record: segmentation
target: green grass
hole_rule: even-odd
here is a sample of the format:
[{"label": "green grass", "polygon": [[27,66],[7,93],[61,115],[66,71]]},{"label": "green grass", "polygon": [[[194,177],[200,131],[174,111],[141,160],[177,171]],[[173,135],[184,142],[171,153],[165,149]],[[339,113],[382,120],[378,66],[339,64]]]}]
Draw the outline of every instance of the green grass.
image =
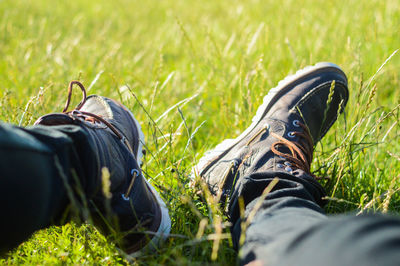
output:
[{"label": "green grass", "polygon": [[[280,79],[302,67],[321,61],[331,61],[340,65],[348,74],[350,97],[346,111],[316,149],[313,167],[316,175],[330,177],[325,182],[330,201],[325,210],[330,213],[350,211],[364,212],[368,210],[399,213],[400,207],[399,187],[400,167],[399,84],[400,54],[396,54],[378,71],[382,64],[400,45],[400,1],[323,1],[312,0],[300,1],[250,1],[128,0],[64,1],[30,0],[22,1],[0,0],[0,120],[26,126],[43,114],[62,110],[66,96],[66,86],[70,80],[78,79],[90,88],[89,93],[118,99],[132,110],[145,131],[148,151],[144,169],[167,203],[171,214],[173,237],[156,253],[146,254],[130,262],[149,264],[231,264],[236,261],[227,227],[219,234],[219,213],[214,207],[210,208],[188,187],[188,177],[191,167],[202,154],[226,138],[235,136],[247,127],[263,97]],[[104,264],[129,263],[126,257],[90,225],[80,226],[72,223],[39,231],[30,239],[0,259],[0,264]],[[130,87],[138,99],[124,89],[124,84]],[[218,248],[214,236],[223,238]],[[81,98],[76,92],[75,103]]]}]

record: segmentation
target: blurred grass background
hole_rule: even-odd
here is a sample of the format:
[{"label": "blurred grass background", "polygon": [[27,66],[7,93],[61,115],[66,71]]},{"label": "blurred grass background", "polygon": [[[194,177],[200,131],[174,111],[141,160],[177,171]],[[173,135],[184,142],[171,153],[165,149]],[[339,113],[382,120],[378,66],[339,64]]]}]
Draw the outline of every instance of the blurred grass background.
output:
[{"label": "blurred grass background", "polygon": [[[346,111],[321,143],[317,145],[313,167],[317,175],[331,177],[324,182],[330,199],[325,211],[329,213],[377,211],[398,213],[400,204],[398,192],[400,168],[399,121],[399,79],[400,55],[395,52],[400,46],[400,1],[371,1],[323,1],[314,0],[294,1],[252,1],[122,0],[50,1],[46,0],[24,1],[0,0],[0,117],[2,121],[27,126],[42,114],[62,110],[66,96],[66,86],[70,80],[77,79],[84,83],[91,93],[118,99],[131,109],[141,123],[146,135],[148,154],[143,167],[152,183],[158,188],[170,209],[173,237],[156,252],[132,259],[120,252],[90,225],[69,224],[40,231],[16,249],[0,259],[0,264],[124,264],[128,263],[151,264],[233,264],[236,259],[226,226],[221,236],[217,234],[219,212],[202,201],[188,186],[188,176],[191,167],[202,154],[226,138],[234,137],[247,127],[263,97],[278,81],[302,67],[322,61],[330,61],[340,65],[348,75],[350,98]],[[215,235],[223,240],[216,246]],[[81,98],[76,91],[75,103]]]}]

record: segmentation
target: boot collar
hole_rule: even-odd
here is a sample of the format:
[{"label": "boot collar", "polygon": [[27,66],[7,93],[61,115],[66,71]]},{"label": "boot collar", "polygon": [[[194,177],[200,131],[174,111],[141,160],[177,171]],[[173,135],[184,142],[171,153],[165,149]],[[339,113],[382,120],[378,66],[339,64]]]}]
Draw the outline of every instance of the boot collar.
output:
[{"label": "boot collar", "polygon": [[[89,97],[86,96],[86,90],[82,83],[78,81],[70,81],[68,88],[68,95],[66,103],[62,113],[55,113],[47,115],[40,117],[33,125],[46,125],[50,126],[57,125],[74,124],[78,124],[86,126],[92,128],[110,129],[127,147],[130,152],[134,153],[132,148],[125,136],[117,128],[102,117],[91,112],[81,111],[81,109],[84,105]],[[83,96],[81,101],[72,111],[67,111],[69,107],[71,101],[72,91],[74,85],[79,86],[82,92]]]}]

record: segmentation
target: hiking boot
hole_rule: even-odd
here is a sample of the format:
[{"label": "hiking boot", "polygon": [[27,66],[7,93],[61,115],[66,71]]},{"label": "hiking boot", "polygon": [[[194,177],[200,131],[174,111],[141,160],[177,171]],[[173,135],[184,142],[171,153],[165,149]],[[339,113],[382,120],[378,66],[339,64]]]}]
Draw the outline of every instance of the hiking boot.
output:
[{"label": "hiking boot", "polygon": [[[67,103],[62,113],[55,113],[42,116],[36,121],[35,125],[57,126],[62,125],[77,125],[83,128],[88,134],[88,141],[93,145],[94,156],[98,157],[98,166],[86,166],[87,178],[96,178],[98,186],[85,188],[85,194],[93,204],[89,207],[96,226],[106,233],[119,231],[124,234],[122,246],[126,252],[131,253],[151,244],[156,244],[168,235],[171,227],[167,207],[156,191],[145,179],[140,168],[141,159],[143,155],[142,150],[144,142],[144,136],[140,126],[130,111],[124,106],[116,101],[105,97],[94,95],[87,97],[84,86],[79,81],[72,81],[69,86]],[[78,85],[83,93],[83,99],[73,111],[67,111],[71,97],[73,85]],[[102,187],[102,178],[108,171],[110,184],[108,188]],[[145,235],[143,231],[151,233]]]},{"label": "hiking boot", "polygon": [[348,99],[347,79],[345,74],[337,65],[330,63],[319,63],[314,66],[307,67],[284,79],[264,97],[263,103],[258,109],[252,120],[252,124],[238,138],[225,140],[203,156],[192,170],[192,178],[199,176],[207,183],[211,192],[220,202],[225,203],[240,184],[244,176],[258,172],[265,172],[269,171],[286,173],[296,175],[299,168],[311,176],[310,167],[314,146],[326,133],[336,120],[338,115],[343,111]]}]

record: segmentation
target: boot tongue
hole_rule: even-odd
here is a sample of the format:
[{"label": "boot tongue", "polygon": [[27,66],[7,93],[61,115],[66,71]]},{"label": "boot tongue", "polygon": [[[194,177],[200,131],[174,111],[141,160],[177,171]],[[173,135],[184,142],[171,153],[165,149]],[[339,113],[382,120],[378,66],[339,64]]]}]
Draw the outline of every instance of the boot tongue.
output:
[{"label": "boot tongue", "polygon": [[96,95],[92,95],[87,98],[86,102],[81,109],[81,111],[92,113],[96,115],[101,117],[106,120],[115,127],[116,127],[119,132],[130,142],[132,142],[134,138],[131,132],[132,130],[131,126],[132,122],[127,119],[127,110],[125,109],[114,101],[108,98]]},{"label": "boot tongue", "polygon": [[102,97],[96,95],[92,95],[88,97],[87,98],[85,103],[80,110],[83,111],[95,114],[102,117],[103,118],[109,120],[114,118],[113,113],[113,112],[110,106]]},{"label": "boot tongue", "polygon": [[139,130],[136,125],[134,120],[131,116],[130,111],[121,104],[111,99],[105,97],[94,95],[87,97],[87,98],[85,103],[80,110],[81,111],[91,113],[101,117],[107,121],[115,127],[125,138],[135,155],[135,157],[138,152],[139,146]]},{"label": "boot tongue", "polygon": [[[257,142],[253,143],[257,146],[253,148],[255,156],[252,159],[250,170],[254,172],[259,171],[267,171],[272,169],[286,171],[294,169],[304,165],[306,167],[300,167],[303,171],[308,171],[310,162],[313,158],[309,158],[309,154],[303,151],[305,151],[312,148],[312,143],[310,143],[302,136],[307,134],[302,127],[303,121],[301,117],[295,113],[291,113],[289,117],[287,111],[284,117],[281,112],[276,112],[273,118],[265,119],[265,123],[269,125],[268,133],[261,135]],[[271,147],[271,149],[263,153],[264,147]],[[286,158],[286,156],[294,158],[293,160]],[[279,120],[280,117],[287,119]],[[300,133],[302,135],[298,135],[294,132]],[[292,122],[296,120],[296,124]],[[304,156],[306,158],[303,162]],[[268,142],[263,141],[264,139]]]}]

